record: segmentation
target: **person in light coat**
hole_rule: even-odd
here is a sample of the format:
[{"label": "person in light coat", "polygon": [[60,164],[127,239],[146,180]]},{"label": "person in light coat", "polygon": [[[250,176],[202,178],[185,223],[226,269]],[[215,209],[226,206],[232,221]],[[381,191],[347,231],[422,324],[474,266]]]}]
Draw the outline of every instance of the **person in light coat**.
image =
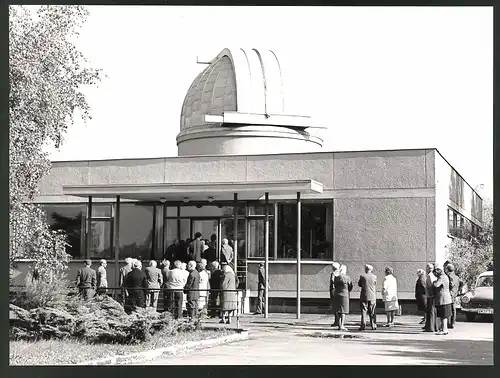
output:
[{"label": "person in light coat", "polygon": [[394,318],[395,314],[399,307],[397,292],[397,281],[393,274],[393,268],[389,266],[385,270],[385,276],[383,284],[382,296],[382,300],[383,300],[387,318],[387,322],[386,327],[394,327]]},{"label": "person in light coat", "polygon": [[231,324],[231,316],[233,316],[235,310],[237,310],[237,305],[238,297],[236,289],[238,285],[238,279],[235,274],[231,266],[225,263],[222,265],[223,277],[221,287],[222,291],[221,293],[222,315],[220,322],[221,323]]},{"label": "person in light coat", "polygon": [[174,268],[169,272],[168,279],[166,284],[166,288],[168,293],[168,298],[171,298],[171,303],[167,304],[167,307],[171,309],[175,319],[182,318],[183,308],[183,298],[184,296],[183,291],[187,281],[186,277],[182,268],[182,263],[179,259],[173,262]]},{"label": "person in light coat", "polygon": [[443,266],[436,265],[434,271],[437,278],[433,283],[433,285],[436,290],[435,295],[436,315],[440,320],[440,330],[436,333],[439,335],[448,335],[448,318],[450,318],[452,314],[452,298],[450,292],[450,282],[448,276],[444,272]]},{"label": "person in light coat", "polygon": [[103,260],[100,260],[100,266],[98,267],[96,277],[97,275],[97,295],[106,295],[108,286],[107,275],[106,266],[107,268],[107,262],[105,259],[101,259]]},{"label": "person in light coat", "polygon": [[160,289],[163,283],[163,277],[161,271],[157,267],[156,261],[152,260],[149,265],[145,270],[147,291],[146,292],[146,307],[152,306],[156,310],[157,308]]},{"label": "person in light coat", "polygon": [[202,312],[206,312],[207,303],[208,295],[208,291],[210,288],[209,279],[209,275],[206,269],[206,260],[203,258],[201,263],[197,263],[196,268],[199,274],[200,279],[199,280],[199,290],[200,288],[198,303],[198,310],[201,310]]}]

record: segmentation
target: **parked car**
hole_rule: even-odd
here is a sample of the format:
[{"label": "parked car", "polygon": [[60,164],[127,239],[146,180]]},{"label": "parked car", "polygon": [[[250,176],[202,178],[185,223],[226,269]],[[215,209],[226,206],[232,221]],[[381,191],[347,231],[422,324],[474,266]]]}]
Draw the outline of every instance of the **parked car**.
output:
[{"label": "parked car", "polygon": [[486,271],[488,272],[481,273],[477,279],[473,289],[465,294],[461,298],[461,311],[466,314],[467,321],[473,321],[477,315],[494,315],[493,302],[493,271]]}]

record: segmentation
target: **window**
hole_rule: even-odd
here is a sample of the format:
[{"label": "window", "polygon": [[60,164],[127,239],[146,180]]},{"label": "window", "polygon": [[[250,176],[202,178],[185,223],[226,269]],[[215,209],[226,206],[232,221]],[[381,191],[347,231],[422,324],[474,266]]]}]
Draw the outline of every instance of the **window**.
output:
[{"label": "window", "polygon": [[[246,249],[245,240],[245,219],[238,219],[238,238],[237,236],[238,244],[237,251],[238,255],[238,259],[245,259],[246,254],[245,247]],[[234,239],[234,219],[230,218],[226,219],[221,219],[221,232],[222,238],[227,238],[231,243]]]},{"label": "window", "polygon": [[127,257],[141,257],[147,260],[151,259],[153,255],[154,237],[154,224],[153,220],[154,214],[154,206],[149,206],[125,203],[120,204],[120,214],[119,253],[119,259],[124,259]]},{"label": "window", "polygon": [[111,220],[93,220],[92,222],[90,247],[89,250],[89,258],[100,259],[114,259],[114,254],[112,250],[111,236],[111,232],[112,224]]},{"label": "window", "polygon": [[165,219],[164,222],[164,247],[165,249],[172,244],[175,240],[179,238],[178,233],[178,220],[176,219]]},{"label": "window", "polygon": [[453,210],[449,208],[448,207],[447,213],[448,211],[448,233],[450,233],[451,234],[454,227],[453,224]]},{"label": "window", "polygon": [[[211,205],[198,205],[193,206],[189,205],[190,206],[180,206],[180,216],[185,217],[211,217],[215,218],[224,217],[231,217],[234,213],[233,206]],[[243,202],[237,209],[238,215],[245,216],[245,206]]]},{"label": "window", "polygon": [[177,217],[178,215],[178,207],[176,206],[167,206],[166,209],[165,215],[168,217]]},{"label": "window", "polygon": [[111,217],[111,205],[93,205],[92,208],[92,218],[107,217]]},{"label": "window", "polygon": [[[329,260],[333,258],[332,252],[333,230],[333,205],[331,202],[325,203],[317,202],[315,203],[302,203],[301,208],[301,257],[305,259],[312,259]],[[297,241],[297,206],[295,202],[288,204],[279,204],[278,209],[278,249],[277,257],[285,259],[293,258],[297,257],[296,249]]]},{"label": "window", "polygon": [[[261,202],[251,202],[248,204],[248,208],[247,215],[250,216],[264,216],[265,214],[265,202],[259,201]],[[269,215],[272,216],[274,215],[274,205],[273,203],[269,203],[268,207]]]},{"label": "window", "polygon": [[[248,219],[248,257],[250,258],[254,257],[265,258],[265,218],[259,218],[257,219]],[[274,221],[271,217],[269,220],[269,258],[273,258],[274,254]]]},{"label": "window", "polygon": [[85,223],[87,208],[86,204],[63,204],[57,205],[48,204],[46,205],[41,205],[46,214],[48,223],[51,229],[63,231],[66,235],[69,246],[67,247],[66,252],[76,259],[85,259],[85,233],[86,227]]}]

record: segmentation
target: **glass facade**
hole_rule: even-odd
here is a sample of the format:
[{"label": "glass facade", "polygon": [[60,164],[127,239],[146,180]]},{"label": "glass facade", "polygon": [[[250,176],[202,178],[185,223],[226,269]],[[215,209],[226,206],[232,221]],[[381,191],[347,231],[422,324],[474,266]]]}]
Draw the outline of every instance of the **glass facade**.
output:
[{"label": "glass facade", "polygon": [[[193,204],[170,205],[120,202],[119,240],[118,251],[120,260],[130,257],[140,257],[145,260],[155,259],[160,261],[166,248],[176,240],[186,240],[194,237],[194,232],[201,232],[204,239],[210,240],[215,238],[220,248],[220,239],[227,238],[232,244],[237,238],[238,246],[238,260],[265,258],[265,205],[263,201],[241,202],[238,207],[238,235],[234,234],[233,206],[222,204],[197,205]],[[44,206],[51,227],[66,232],[71,245],[67,251],[75,258],[114,259],[114,211],[115,204],[100,204],[93,204],[92,215],[90,244],[86,255],[87,204],[61,204]],[[301,257],[305,260],[332,260],[333,228],[333,201],[302,201],[301,210]],[[289,202],[269,203],[269,256],[270,260],[296,259],[297,228],[297,206],[294,200]],[[456,214],[450,213],[450,217],[456,219]]]}]

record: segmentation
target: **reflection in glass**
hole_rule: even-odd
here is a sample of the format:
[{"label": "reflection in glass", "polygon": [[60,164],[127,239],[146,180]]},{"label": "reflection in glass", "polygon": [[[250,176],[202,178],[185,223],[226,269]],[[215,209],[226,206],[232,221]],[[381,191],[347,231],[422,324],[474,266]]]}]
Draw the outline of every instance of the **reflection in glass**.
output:
[{"label": "reflection in glass", "polygon": [[[265,219],[261,218],[257,219],[248,219],[248,257],[258,257],[265,258]],[[269,258],[273,258],[274,254],[274,245],[273,241],[274,237],[274,220],[269,218]]]},{"label": "reflection in glass", "polygon": [[154,207],[134,204],[121,204],[120,209],[119,259],[124,259],[127,257],[131,257],[135,258],[140,257],[144,259],[151,259],[152,255],[153,241],[153,219]]},{"label": "reflection in glass", "polygon": [[[302,203],[301,208],[301,257],[307,259],[313,259],[328,260],[332,259],[333,223],[333,208],[332,203]],[[297,239],[297,208],[296,204],[279,204],[278,217],[278,258],[290,259],[297,257],[296,249]]]},{"label": "reflection in glass", "polygon": [[[237,250],[238,254],[238,259],[246,259],[245,247],[246,249],[245,236],[246,232],[245,227],[245,219],[238,219],[238,235],[237,239],[238,241],[238,246]],[[222,238],[227,238],[231,243],[234,239],[234,218],[227,219],[221,219],[221,232]]]},{"label": "reflection in glass", "polygon": [[74,258],[81,259],[85,258],[85,236],[84,238],[86,228],[85,221],[85,216],[87,209],[87,205],[77,205],[64,204],[60,205],[41,205],[47,216],[47,221],[51,229],[63,231],[67,237],[68,245],[65,251]]},{"label": "reflection in glass", "polygon": [[185,240],[189,238],[191,238],[190,225],[190,219],[181,219],[179,220],[180,226],[180,235],[179,235],[181,240]]},{"label": "reflection in glass", "polygon": [[165,219],[164,222],[164,247],[167,248],[172,244],[173,244],[174,240],[178,239],[178,220],[176,219]]},{"label": "reflection in glass", "polygon": [[102,259],[114,259],[114,254],[111,248],[111,221],[107,220],[100,220],[98,221],[92,221],[91,238],[89,253],[89,258]]},{"label": "reflection in glass", "polygon": [[93,205],[92,208],[92,218],[97,217],[111,217],[111,205]]},{"label": "reflection in glass", "polygon": [[177,206],[167,206],[166,209],[165,215],[168,217],[177,217]]},{"label": "reflection in glass", "polygon": [[[252,202],[248,203],[248,208],[247,206],[249,216],[258,215],[265,215],[265,202],[261,201],[259,202]],[[274,205],[273,203],[269,203],[268,207],[269,211],[268,214],[272,216],[273,214],[274,216]]]}]

